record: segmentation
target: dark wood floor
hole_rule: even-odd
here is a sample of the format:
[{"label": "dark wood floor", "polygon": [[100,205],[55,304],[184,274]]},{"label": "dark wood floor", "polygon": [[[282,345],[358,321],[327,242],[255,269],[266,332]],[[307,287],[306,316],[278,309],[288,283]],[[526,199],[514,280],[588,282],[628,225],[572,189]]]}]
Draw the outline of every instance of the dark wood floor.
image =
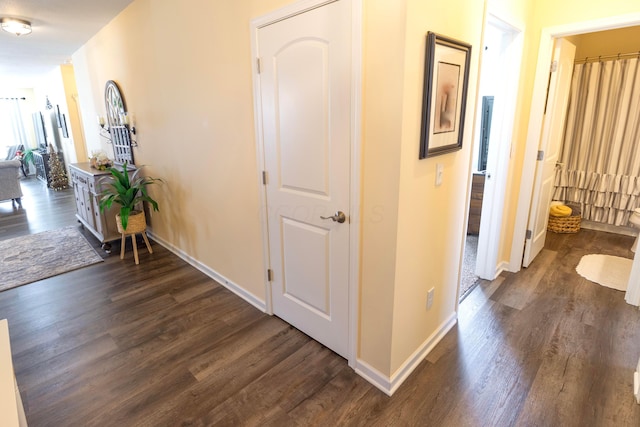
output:
[{"label": "dark wood floor", "polygon": [[[30,426],[322,425],[407,426],[640,426],[640,409],[632,395],[633,372],[640,354],[640,312],[624,302],[624,294],[588,282],[573,271],[582,254],[601,253],[628,256],[632,238],[584,230],[576,235],[549,235],[547,247],[527,270],[480,284],[462,303],[459,322],[391,399],[352,372],[346,361],[277,318],[263,314],[155,243],[153,254],[148,254],[141,243],[140,266],[134,264],[129,250],[126,261],[118,259],[118,242],[106,262],[0,293],[0,318],[8,318],[17,378]],[[10,202],[0,203],[0,239],[75,224],[72,192],[50,192],[31,179],[23,183],[26,192],[23,211],[13,209]]]}]

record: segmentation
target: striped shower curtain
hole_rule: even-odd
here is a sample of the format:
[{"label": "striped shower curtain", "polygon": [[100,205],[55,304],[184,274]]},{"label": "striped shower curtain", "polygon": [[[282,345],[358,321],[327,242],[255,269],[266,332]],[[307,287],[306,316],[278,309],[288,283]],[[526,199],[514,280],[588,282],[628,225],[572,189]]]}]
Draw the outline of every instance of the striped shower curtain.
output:
[{"label": "striped shower curtain", "polygon": [[554,199],[580,206],[582,217],[588,220],[615,225],[626,225],[633,210],[640,207],[640,62],[637,58],[575,64],[562,149],[555,177]]}]

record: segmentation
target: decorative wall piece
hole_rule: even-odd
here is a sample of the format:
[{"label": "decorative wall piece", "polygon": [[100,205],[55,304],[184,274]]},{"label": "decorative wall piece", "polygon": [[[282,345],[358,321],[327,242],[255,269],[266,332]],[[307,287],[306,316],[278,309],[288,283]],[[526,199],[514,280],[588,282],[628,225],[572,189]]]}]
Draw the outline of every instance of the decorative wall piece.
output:
[{"label": "decorative wall piece", "polygon": [[32,117],[36,136],[36,139],[38,144],[38,148],[46,152],[47,142],[46,128],[44,123],[44,119],[42,113],[38,111],[39,112],[32,113]]},{"label": "decorative wall piece", "polygon": [[423,104],[421,138],[419,159],[451,152],[462,148],[464,122],[466,101],[468,86],[471,49],[471,45],[428,31],[427,39],[423,96]]},{"label": "decorative wall piece", "polygon": [[55,110],[56,108],[56,117],[58,129],[62,127],[62,121],[60,112],[59,105],[56,105]]},{"label": "decorative wall piece", "polygon": [[107,120],[106,125],[104,118],[99,115],[98,122],[102,129],[108,133],[108,142],[112,144],[114,151],[114,159],[116,164],[128,163],[134,166],[134,161],[132,147],[136,145],[132,139],[132,134],[135,134],[135,128],[131,125],[125,102],[118,86],[115,81],[109,80],[105,86],[105,104]]},{"label": "decorative wall piece", "polygon": [[66,115],[63,114],[61,117],[61,126],[62,134],[64,138],[69,138],[66,120]]}]

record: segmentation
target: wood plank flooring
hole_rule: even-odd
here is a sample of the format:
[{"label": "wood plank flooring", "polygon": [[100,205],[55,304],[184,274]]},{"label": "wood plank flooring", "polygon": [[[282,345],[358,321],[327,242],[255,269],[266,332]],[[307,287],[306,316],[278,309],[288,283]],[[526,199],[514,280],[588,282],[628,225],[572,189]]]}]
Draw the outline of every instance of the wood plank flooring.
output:
[{"label": "wood plank flooring", "polygon": [[[124,262],[118,258],[119,243],[114,241],[113,256],[102,253],[95,238],[87,237],[105,258],[105,262],[0,293],[0,318],[8,318],[16,373],[30,426],[252,426],[257,425],[290,426],[640,426],[640,407],[632,396],[633,373],[640,354],[640,311],[624,303],[624,293],[599,286],[579,277],[574,270],[582,254],[601,253],[630,257],[631,237],[584,230],[575,235],[549,235],[547,247],[528,269],[480,284],[462,303],[458,323],[391,399],[351,371],[346,361],[277,318],[265,315],[154,242],[154,254],[147,254],[141,241],[140,266],[135,266],[130,249]],[[14,210],[10,203],[0,202],[0,239],[76,224],[72,191],[52,192],[31,179],[23,180],[24,210]]]}]

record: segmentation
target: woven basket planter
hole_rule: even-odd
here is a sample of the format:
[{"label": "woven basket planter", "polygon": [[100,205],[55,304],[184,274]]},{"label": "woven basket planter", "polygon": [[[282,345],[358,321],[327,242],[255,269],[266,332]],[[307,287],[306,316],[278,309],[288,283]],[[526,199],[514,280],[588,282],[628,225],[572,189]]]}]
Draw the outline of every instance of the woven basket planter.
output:
[{"label": "woven basket planter", "polygon": [[119,214],[116,215],[116,221],[118,232],[122,234],[130,234],[141,233],[146,230],[146,219],[144,211],[131,211],[129,215],[128,222],[126,230],[123,229],[121,221],[121,218]]},{"label": "woven basket planter", "polygon": [[550,231],[557,233],[576,233],[580,230],[581,220],[581,215],[573,215],[566,217],[559,217],[549,216],[549,220],[547,228]]}]

